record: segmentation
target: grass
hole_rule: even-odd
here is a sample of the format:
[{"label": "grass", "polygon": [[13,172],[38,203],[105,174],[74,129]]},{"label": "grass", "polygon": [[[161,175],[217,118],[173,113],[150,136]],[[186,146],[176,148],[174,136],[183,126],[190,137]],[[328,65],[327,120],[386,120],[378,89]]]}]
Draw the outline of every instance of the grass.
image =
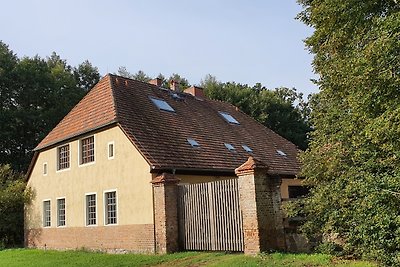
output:
[{"label": "grass", "polygon": [[306,267],[323,266],[352,266],[357,267],[378,266],[370,262],[342,260],[328,255],[318,254],[290,254],[282,253],[262,254],[255,256],[248,256],[240,254],[197,252],[185,252],[163,255],[122,254],[110,254],[82,251],[62,251],[26,249],[9,249],[0,251],[0,266],[5,266],[12,267],[16,266],[31,267],[35,266],[47,267],[97,266],[99,267],[104,266],[110,267],[115,266],[121,267],[128,266],[172,266],[176,267],[189,266],[272,266],[280,266],[295,267],[302,266]]}]

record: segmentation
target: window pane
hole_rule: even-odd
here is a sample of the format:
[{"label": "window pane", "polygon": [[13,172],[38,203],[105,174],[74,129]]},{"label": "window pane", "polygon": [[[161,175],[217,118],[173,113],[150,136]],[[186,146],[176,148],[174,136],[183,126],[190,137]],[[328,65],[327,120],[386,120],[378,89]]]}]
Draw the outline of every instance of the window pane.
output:
[{"label": "window pane", "polygon": [[70,167],[70,154],[69,145],[70,144],[59,147],[58,148],[58,170],[66,169]]},{"label": "window pane", "polygon": [[113,158],[114,156],[114,145],[115,144],[111,143],[108,145],[108,156],[109,158]]},{"label": "window pane", "polygon": [[80,145],[81,151],[81,162],[79,163],[83,164],[91,162],[94,162],[94,136],[92,136],[81,140],[80,142],[81,146]]},{"label": "window pane", "polygon": [[227,122],[235,124],[240,124],[233,116],[228,113],[223,112],[219,112],[220,114]]},{"label": "window pane", "polygon": [[65,226],[66,219],[65,208],[65,199],[58,199],[57,202],[57,215],[58,219],[57,220],[58,226]]},{"label": "window pane", "polygon": [[161,110],[169,111],[171,112],[175,112],[175,111],[166,101],[159,99],[151,98],[152,102]]},{"label": "window pane", "polygon": [[117,222],[117,212],[116,197],[116,193],[115,191],[113,192],[109,192],[105,193],[106,204],[105,211],[106,221],[105,219],[106,224],[116,224]]},{"label": "window pane", "polygon": [[43,226],[46,227],[50,227],[51,225],[51,209],[50,200],[43,202]]},{"label": "window pane", "polygon": [[96,195],[94,194],[90,195],[87,195],[86,198],[86,205],[87,217],[86,215],[87,221],[87,225],[96,225]]}]

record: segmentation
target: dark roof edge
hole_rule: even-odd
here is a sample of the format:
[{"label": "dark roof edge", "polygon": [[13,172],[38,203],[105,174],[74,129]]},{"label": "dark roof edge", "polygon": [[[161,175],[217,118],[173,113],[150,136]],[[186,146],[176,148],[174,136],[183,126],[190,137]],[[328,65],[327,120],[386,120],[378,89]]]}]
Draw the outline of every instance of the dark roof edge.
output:
[{"label": "dark roof edge", "polygon": [[[165,172],[169,173],[193,175],[204,175],[225,176],[236,176],[235,171],[234,169],[217,169],[187,168],[182,168],[176,167],[178,168],[170,167],[152,167],[150,172],[153,173],[161,173]],[[277,173],[273,171],[272,172],[268,171],[267,174],[271,176],[277,176],[283,178],[294,178],[299,177],[295,174],[279,173]]]},{"label": "dark roof edge", "polygon": [[25,181],[28,182],[34,166],[35,166],[39,153],[40,152],[35,151],[32,159],[29,165],[27,172],[25,176]]},{"label": "dark roof edge", "polygon": [[91,132],[99,130],[118,123],[118,122],[119,121],[114,119],[104,124],[88,129],[84,131],[78,132],[69,136],[66,137],[50,143],[42,147],[37,147],[32,151],[38,152],[50,147],[53,147],[58,144],[63,142],[68,141],[75,138]]}]

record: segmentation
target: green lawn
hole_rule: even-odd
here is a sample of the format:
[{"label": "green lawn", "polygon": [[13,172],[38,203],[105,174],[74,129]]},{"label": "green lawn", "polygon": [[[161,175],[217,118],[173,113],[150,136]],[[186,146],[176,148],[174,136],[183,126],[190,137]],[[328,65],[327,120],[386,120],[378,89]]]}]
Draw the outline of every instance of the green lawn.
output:
[{"label": "green lawn", "polygon": [[254,257],[241,254],[213,253],[199,252],[187,252],[164,255],[115,254],[110,254],[79,251],[48,251],[29,249],[12,249],[0,251],[0,266],[15,267],[13,266],[35,267],[92,266],[98,267],[105,266],[109,267],[116,266],[172,266],[176,267],[185,266],[284,266],[357,266],[361,267],[368,266],[377,266],[371,263],[359,261],[345,261],[327,255],[317,254],[308,255],[304,254],[283,254],[279,253],[267,254],[262,254]]}]

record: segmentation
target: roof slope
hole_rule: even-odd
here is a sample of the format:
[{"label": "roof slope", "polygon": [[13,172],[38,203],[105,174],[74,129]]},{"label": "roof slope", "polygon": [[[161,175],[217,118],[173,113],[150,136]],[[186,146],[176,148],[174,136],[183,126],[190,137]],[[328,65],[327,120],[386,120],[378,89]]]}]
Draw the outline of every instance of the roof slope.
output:
[{"label": "roof slope", "polygon": [[58,124],[39,144],[34,150],[39,150],[67,139],[89,131],[106,125],[116,121],[116,113],[111,86],[110,76],[105,76],[93,89],[89,91],[87,95],[64,117]]},{"label": "roof slope", "polygon": [[[271,130],[258,123],[235,107],[227,103],[206,99],[202,100],[188,94],[180,93],[181,99],[172,96],[174,92],[149,84],[113,75],[107,75],[56,127],[39,145],[38,150],[55,142],[64,140],[71,136],[83,133],[105,124],[117,121],[130,140],[138,149],[154,169],[159,169],[232,171],[246,161],[248,157],[252,156],[268,165],[270,173],[286,175],[296,175],[299,170],[299,163],[297,159],[298,150],[296,146]],[[160,110],[154,105],[150,97],[165,100],[176,112],[171,112]],[[227,112],[239,121],[240,125],[231,124],[224,120],[218,111]],[[199,143],[200,147],[193,147],[187,142],[187,138],[192,138]],[[232,144],[236,148],[233,152],[226,148],[224,143]],[[241,145],[247,145],[254,151],[250,154],[243,149]],[[277,150],[285,151],[286,156],[278,155]]]}]

